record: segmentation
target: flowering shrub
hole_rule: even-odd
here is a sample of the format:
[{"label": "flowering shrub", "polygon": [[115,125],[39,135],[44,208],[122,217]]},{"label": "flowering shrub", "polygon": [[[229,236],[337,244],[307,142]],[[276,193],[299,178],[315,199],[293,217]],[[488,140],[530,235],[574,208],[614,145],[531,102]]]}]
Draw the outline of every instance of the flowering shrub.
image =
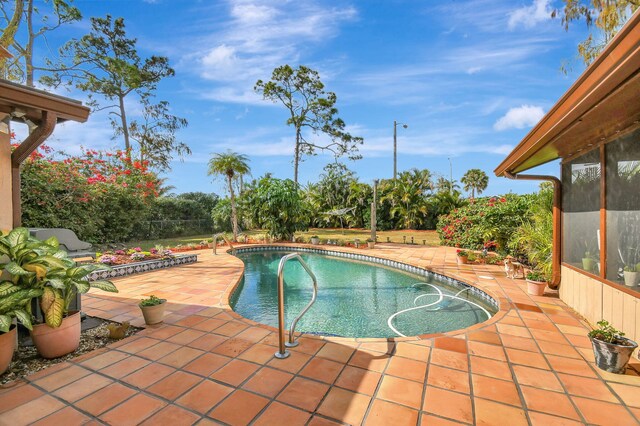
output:
[{"label": "flowering shrub", "polygon": [[132,254],[131,253],[130,258],[134,261],[140,261],[145,259],[146,255],[143,253],[136,252]]},{"label": "flowering shrub", "polygon": [[507,246],[509,240],[522,221],[528,210],[529,206],[533,199],[531,194],[524,195],[508,194],[501,197],[482,198],[461,208],[453,210],[450,214],[440,216],[437,228],[440,238],[441,244],[475,250],[481,249],[503,251]]},{"label": "flowering shrub", "polygon": [[33,152],[25,162],[21,171],[23,219],[24,226],[69,228],[76,232],[81,239],[93,242],[123,241],[131,237],[136,230],[141,228],[140,224],[145,218],[152,202],[158,196],[159,182],[157,176],[148,169],[146,162],[133,161],[127,151],[106,152],[86,149],[81,155],[71,156],[61,152],[55,152],[47,146],[41,146],[39,150]]},{"label": "flowering shrub", "polygon": [[104,254],[97,259],[98,262],[101,263],[109,265],[113,265],[117,261],[117,257],[113,255],[105,254]]}]

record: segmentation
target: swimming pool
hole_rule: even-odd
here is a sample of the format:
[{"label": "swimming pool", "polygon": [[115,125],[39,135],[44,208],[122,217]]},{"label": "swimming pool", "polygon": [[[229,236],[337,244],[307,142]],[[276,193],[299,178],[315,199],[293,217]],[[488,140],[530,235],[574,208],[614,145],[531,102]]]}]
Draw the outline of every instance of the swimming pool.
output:
[{"label": "swimming pool", "polygon": [[[496,301],[477,288],[415,267],[362,255],[307,249],[296,249],[318,278],[318,295],[315,303],[298,324],[297,331],[315,334],[349,337],[396,337],[445,332],[465,328],[488,319],[498,310]],[[236,254],[245,264],[244,276],[231,297],[230,303],[233,310],[245,317],[264,324],[277,327],[277,270],[280,259],[293,250],[272,247],[238,249]],[[312,281],[298,262],[292,259],[285,267],[285,319],[287,327],[293,319],[307,304],[312,296]]]}]

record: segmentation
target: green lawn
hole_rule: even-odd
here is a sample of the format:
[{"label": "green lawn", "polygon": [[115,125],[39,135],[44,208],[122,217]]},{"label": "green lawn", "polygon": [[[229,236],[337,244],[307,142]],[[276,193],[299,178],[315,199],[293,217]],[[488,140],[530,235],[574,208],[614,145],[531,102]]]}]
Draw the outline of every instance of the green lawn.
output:
[{"label": "green lawn", "polygon": [[[395,230],[393,231],[377,231],[378,242],[383,242],[404,243],[406,238],[406,243],[410,243],[413,236],[415,244],[431,246],[439,246],[439,239],[436,231],[413,230]],[[356,238],[363,242],[370,237],[370,231],[366,229],[335,229],[313,228],[308,231],[296,233],[296,237],[303,237],[305,241],[309,240],[311,236],[316,235],[322,240],[332,239],[347,242],[353,242]],[[199,236],[180,237],[154,240],[149,240],[131,241],[126,244],[127,247],[140,247],[144,250],[148,250],[156,245],[161,245],[167,247],[174,247],[179,244],[185,245],[190,243],[197,244],[204,240],[211,240],[212,235],[197,235]],[[256,240],[262,239],[265,235],[264,231],[258,230],[243,232],[250,238]],[[232,235],[228,232],[227,236],[228,238]]]}]

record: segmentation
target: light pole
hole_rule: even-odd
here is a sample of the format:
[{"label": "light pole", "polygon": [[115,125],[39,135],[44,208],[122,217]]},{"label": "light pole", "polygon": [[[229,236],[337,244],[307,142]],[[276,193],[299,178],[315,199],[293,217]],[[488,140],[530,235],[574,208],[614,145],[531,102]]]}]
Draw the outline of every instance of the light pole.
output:
[{"label": "light pole", "polygon": [[449,193],[451,194],[453,191],[453,186],[452,169],[452,164],[451,159],[449,156],[448,158],[450,165],[450,180]]},{"label": "light pole", "polygon": [[393,176],[394,181],[397,177],[397,125],[400,124],[406,129],[408,125],[403,123],[399,123],[398,124],[396,120],[394,120],[394,129],[393,133],[394,145],[394,155]]},{"label": "light pole", "polygon": [[373,201],[371,205],[371,240],[376,241],[377,221],[377,188],[379,180],[375,179],[373,187]]}]

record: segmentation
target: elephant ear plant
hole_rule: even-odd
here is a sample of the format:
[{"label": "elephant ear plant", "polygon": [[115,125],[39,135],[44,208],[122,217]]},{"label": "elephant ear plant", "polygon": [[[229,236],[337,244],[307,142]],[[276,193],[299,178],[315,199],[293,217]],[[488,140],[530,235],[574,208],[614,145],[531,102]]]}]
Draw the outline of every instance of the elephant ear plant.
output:
[{"label": "elephant ear plant", "polygon": [[[92,287],[111,292],[117,292],[116,287],[109,281],[88,281],[87,276],[97,270],[109,269],[104,265],[76,265],[74,260],[69,258],[65,251],[59,249],[59,244],[55,236],[42,242],[30,236],[27,228],[17,228],[0,237],[0,257],[5,256],[5,262],[0,267],[10,278],[0,283],[0,313],[5,314],[0,319],[0,330],[4,329],[4,325],[14,316],[31,331],[31,299],[38,297],[45,325],[54,329],[60,327],[68,313],[70,304],[77,293],[86,293]],[[80,331],[78,322],[78,341]]]}]

